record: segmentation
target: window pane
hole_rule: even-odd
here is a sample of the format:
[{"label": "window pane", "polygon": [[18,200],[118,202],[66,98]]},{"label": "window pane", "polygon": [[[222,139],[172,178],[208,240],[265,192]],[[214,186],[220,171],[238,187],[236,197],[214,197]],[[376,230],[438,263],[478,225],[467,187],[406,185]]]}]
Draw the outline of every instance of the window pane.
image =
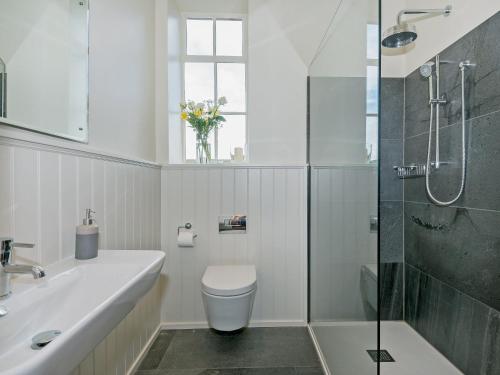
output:
[{"label": "window pane", "polygon": [[367,58],[369,59],[373,59],[377,60],[379,57],[379,32],[378,25],[370,24],[368,25],[367,26]]},{"label": "window pane", "polygon": [[214,100],[214,67],[213,63],[185,63],[185,100],[187,101],[192,100],[196,102],[200,102],[206,100]]},{"label": "window pane", "polygon": [[245,153],[246,137],[246,115],[225,115],[226,120],[227,120],[219,130],[218,135],[218,149],[219,159],[226,160],[231,160],[231,154],[235,153],[235,148],[242,148]]},{"label": "window pane", "polygon": [[217,65],[218,93],[219,97],[225,96],[228,102],[223,108],[222,110],[226,112],[245,112],[246,110],[245,72],[245,64],[229,63],[221,63]]},{"label": "window pane", "polygon": [[367,114],[378,114],[378,67],[374,66],[367,66],[367,81],[366,85],[367,89]]},{"label": "window pane", "polygon": [[213,20],[209,20],[187,19],[187,55],[213,55]]},{"label": "window pane", "polygon": [[243,46],[243,22],[240,20],[216,20],[216,52],[218,56],[242,56]]},{"label": "window pane", "polygon": [[[196,160],[196,135],[193,129],[186,122],[186,134],[185,138],[186,140],[186,160]],[[212,159],[215,159],[215,152],[214,133],[212,133],[209,138],[209,142],[211,145],[211,149]]]},{"label": "window pane", "polygon": [[378,160],[378,116],[368,116],[366,119],[366,143],[367,159],[370,163]]}]

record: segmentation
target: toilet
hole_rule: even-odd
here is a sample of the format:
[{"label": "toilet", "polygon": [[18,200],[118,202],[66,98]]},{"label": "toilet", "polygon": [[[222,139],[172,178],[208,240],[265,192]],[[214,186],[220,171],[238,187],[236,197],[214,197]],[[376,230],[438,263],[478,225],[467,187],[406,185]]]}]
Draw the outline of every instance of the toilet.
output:
[{"label": "toilet", "polygon": [[254,265],[225,265],[223,266],[208,266],[201,280],[201,289],[204,306],[209,326],[214,329],[220,331],[234,331],[246,327],[250,320],[255,296],[257,289],[256,270]]},{"label": "toilet", "polygon": [[369,306],[376,312],[378,308],[378,277],[377,264],[364,264],[361,269],[361,285],[363,292],[364,297]]}]

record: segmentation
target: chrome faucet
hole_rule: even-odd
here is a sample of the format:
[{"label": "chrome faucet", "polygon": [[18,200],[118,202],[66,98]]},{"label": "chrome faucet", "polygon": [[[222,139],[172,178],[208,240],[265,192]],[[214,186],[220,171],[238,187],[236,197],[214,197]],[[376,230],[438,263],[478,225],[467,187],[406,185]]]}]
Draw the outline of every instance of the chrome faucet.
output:
[{"label": "chrome faucet", "polygon": [[38,265],[19,265],[11,264],[12,256],[12,252],[15,247],[34,248],[34,244],[19,243],[15,243],[12,238],[0,238],[0,298],[7,298],[11,291],[10,279],[12,274],[31,274],[36,279],[45,277],[45,272],[43,268]]}]

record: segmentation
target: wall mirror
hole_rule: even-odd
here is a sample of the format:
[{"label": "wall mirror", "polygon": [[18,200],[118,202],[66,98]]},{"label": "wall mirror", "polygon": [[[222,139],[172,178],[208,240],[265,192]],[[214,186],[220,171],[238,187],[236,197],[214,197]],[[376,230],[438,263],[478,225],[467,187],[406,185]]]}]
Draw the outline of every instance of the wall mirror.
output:
[{"label": "wall mirror", "polygon": [[88,0],[0,0],[0,123],[86,143],[88,136]]}]

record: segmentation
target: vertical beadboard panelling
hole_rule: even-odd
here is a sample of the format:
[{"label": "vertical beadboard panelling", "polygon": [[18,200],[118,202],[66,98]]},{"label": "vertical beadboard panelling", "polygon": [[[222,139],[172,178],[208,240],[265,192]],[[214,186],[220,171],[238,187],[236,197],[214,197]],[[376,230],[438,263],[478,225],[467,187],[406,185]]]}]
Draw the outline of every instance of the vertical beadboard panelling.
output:
[{"label": "vertical beadboard panelling", "polygon": [[311,187],[311,292],[311,317],[312,321],[339,320],[365,320],[365,315],[363,307],[360,282],[362,264],[376,263],[377,250],[376,233],[369,232],[369,217],[377,214],[377,194],[374,188],[377,176],[376,168],[369,166],[312,167]]},{"label": "vertical beadboard panelling", "polygon": [[59,208],[61,191],[59,191],[60,187],[59,180],[60,176],[59,165],[59,160],[60,156],[56,154],[47,152],[40,152],[40,195],[42,198],[40,204],[40,225],[41,236],[39,245],[43,248],[41,255],[41,262],[44,264],[50,264],[56,262],[60,256],[60,239],[59,232],[60,230],[58,217],[60,212]]},{"label": "vertical beadboard panelling", "polygon": [[[300,167],[184,167],[176,166],[163,169],[163,213],[164,249],[167,255],[165,276],[168,281],[162,297],[162,321],[168,326],[195,326],[206,324],[200,289],[200,280],[207,265],[226,264],[255,264],[258,272],[258,288],[252,319],[254,324],[300,324],[306,322],[306,276],[305,269],[307,256],[305,242],[306,219],[305,182],[305,169]],[[218,234],[218,216],[247,213],[248,223],[246,234]],[[179,248],[176,244],[177,226],[191,221],[198,236],[195,248]]]},{"label": "vertical beadboard panelling", "polygon": [[[4,237],[13,234],[12,216],[13,204],[13,187],[12,185],[13,181],[2,181],[0,184],[0,236]],[[3,176],[12,176],[13,150],[11,147],[0,145],[0,170]]]},{"label": "vertical beadboard panelling", "polygon": [[61,235],[61,251],[60,253],[62,258],[68,257],[74,254],[75,240],[75,227],[78,222],[78,210],[77,185],[77,167],[77,158],[69,155],[60,155],[60,175],[61,193],[60,197],[61,207],[60,215]]},{"label": "vertical beadboard panelling", "polygon": [[[208,223],[210,219],[209,202],[209,192],[207,188],[209,185],[209,170],[202,170],[195,174],[195,188],[194,197],[196,210],[193,222],[194,227],[198,235],[201,238],[209,239],[208,235],[210,232],[206,225],[200,225],[200,223]],[[201,242],[197,250],[197,255],[194,260],[195,264],[194,275],[202,275],[204,271],[205,266],[209,261],[209,240]],[[202,301],[197,294],[192,294],[193,302],[192,300],[194,316],[193,321],[200,321],[203,317],[204,314]]]},{"label": "vertical beadboard panelling", "polygon": [[[35,249],[15,249],[19,256],[46,265],[74,255],[75,227],[83,219],[84,208],[94,208],[100,230],[100,248],[119,249],[160,249],[160,179],[161,169],[78,153],[60,152],[56,149],[35,144],[13,142],[0,138],[0,171],[9,178],[0,179],[0,236],[14,236],[18,241],[36,243]],[[124,374],[130,371],[148,344],[160,323],[159,282],[140,302],[134,309],[96,349],[72,373],[81,375]]]},{"label": "vertical beadboard panelling", "polygon": [[85,209],[90,208],[94,208],[91,206],[92,200],[91,196],[92,190],[92,183],[91,164],[91,160],[87,158],[78,158],[77,160],[78,192],[78,201],[77,216],[76,220],[79,222],[84,217]]},{"label": "vertical beadboard panelling", "polygon": [[40,261],[40,238],[39,224],[40,214],[39,179],[39,152],[21,148],[14,148],[13,158],[14,158],[12,173],[11,177],[14,183],[13,194],[13,233],[9,233],[18,241],[21,242],[34,243],[36,246],[32,249],[16,249],[17,255],[36,262]]}]

